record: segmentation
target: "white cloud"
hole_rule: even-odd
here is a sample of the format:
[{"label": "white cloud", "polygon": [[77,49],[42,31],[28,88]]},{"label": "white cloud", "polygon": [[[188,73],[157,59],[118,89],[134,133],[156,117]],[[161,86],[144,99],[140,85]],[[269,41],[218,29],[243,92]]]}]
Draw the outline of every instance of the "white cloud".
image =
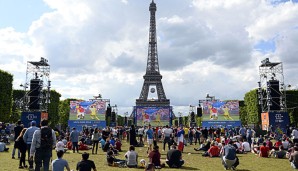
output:
[{"label": "white cloud", "polygon": [[[245,92],[256,87],[259,79],[258,72],[258,66],[262,60],[269,56],[271,61],[282,61],[285,69],[285,78],[294,85],[298,84],[296,77],[298,32],[297,28],[298,5],[291,2],[272,3],[264,0],[239,1],[235,0],[219,0],[215,1],[195,0],[165,0],[157,2],[157,29],[159,61],[165,92],[172,105],[179,106],[195,104],[208,93],[222,99],[242,99]],[[149,13],[148,8],[150,2],[135,0],[92,0],[88,1],[72,0],[63,1],[55,0],[45,0],[44,2],[51,8],[51,12],[44,13],[38,20],[33,21],[27,33],[21,33],[11,28],[0,28],[0,68],[15,74],[15,89],[25,79],[26,61],[36,61],[42,56],[48,59],[51,66],[51,72],[52,88],[61,93],[63,98],[73,97],[87,99],[99,93],[121,107],[133,106],[140,93],[143,83],[143,76],[145,72],[148,49]],[[261,40],[275,40],[276,51],[261,53],[253,49],[254,45]]]}]

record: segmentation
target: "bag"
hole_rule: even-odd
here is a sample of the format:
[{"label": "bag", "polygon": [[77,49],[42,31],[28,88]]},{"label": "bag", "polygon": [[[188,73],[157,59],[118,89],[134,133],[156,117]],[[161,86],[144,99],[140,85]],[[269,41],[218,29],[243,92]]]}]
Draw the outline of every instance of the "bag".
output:
[{"label": "bag", "polygon": [[45,127],[41,128],[41,141],[40,148],[43,149],[52,149],[53,145],[52,130],[52,129],[48,127]]}]

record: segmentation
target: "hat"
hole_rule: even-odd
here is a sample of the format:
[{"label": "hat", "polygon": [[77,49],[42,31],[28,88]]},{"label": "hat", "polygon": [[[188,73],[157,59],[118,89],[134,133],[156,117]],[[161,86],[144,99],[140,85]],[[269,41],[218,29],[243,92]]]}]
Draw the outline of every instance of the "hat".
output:
[{"label": "hat", "polygon": [[35,125],[34,126],[36,125],[36,121],[32,120],[34,121],[31,121],[31,125]]}]

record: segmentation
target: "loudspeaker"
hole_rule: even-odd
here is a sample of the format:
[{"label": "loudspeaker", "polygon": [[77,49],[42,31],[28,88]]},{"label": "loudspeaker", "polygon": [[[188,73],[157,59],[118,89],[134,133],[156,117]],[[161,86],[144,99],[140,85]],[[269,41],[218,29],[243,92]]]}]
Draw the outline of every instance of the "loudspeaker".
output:
[{"label": "loudspeaker", "polygon": [[111,122],[116,122],[116,113],[115,112],[111,112]]},{"label": "loudspeaker", "polygon": [[106,112],[106,116],[109,117],[111,116],[111,108],[112,107],[108,106]]},{"label": "loudspeaker", "polygon": [[279,81],[277,80],[270,80],[267,82],[268,90],[270,91],[266,93],[270,94],[271,98],[271,103],[270,110],[279,110],[281,109],[280,104],[280,98],[281,94],[279,90]]},{"label": "loudspeaker", "polygon": [[193,122],[195,122],[195,113],[193,112],[191,112],[190,116],[190,120],[191,124]]},{"label": "loudspeaker", "polygon": [[30,81],[30,92],[28,93],[29,99],[29,106],[28,106],[30,110],[36,110],[40,109],[39,98],[39,94],[40,96],[41,90],[40,79],[33,79],[31,80]]},{"label": "loudspeaker", "polygon": [[197,115],[198,117],[202,117],[202,107],[197,107]]}]

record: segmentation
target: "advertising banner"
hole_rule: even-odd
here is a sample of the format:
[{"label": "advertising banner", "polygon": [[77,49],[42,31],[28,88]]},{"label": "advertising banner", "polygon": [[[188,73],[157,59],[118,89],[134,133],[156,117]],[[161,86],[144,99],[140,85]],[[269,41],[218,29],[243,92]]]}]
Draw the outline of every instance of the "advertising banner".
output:
[{"label": "advertising banner", "polygon": [[21,120],[24,125],[25,128],[27,128],[31,126],[31,124],[30,126],[31,121],[36,121],[36,125],[38,126],[40,125],[41,117],[41,112],[22,112],[21,115]]},{"label": "advertising banner", "polygon": [[171,107],[170,106],[160,107],[148,107],[136,106],[136,122],[137,126],[151,125],[154,126],[163,126],[168,125],[170,124],[171,112],[170,112]]},{"label": "advertising banner", "polygon": [[105,101],[97,100],[95,101],[70,101],[70,109],[69,120],[88,120],[105,121],[105,117],[106,103]]},{"label": "advertising banner", "polygon": [[90,127],[95,128],[99,128],[101,129],[106,127],[106,121],[100,121],[84,120],[69,120],[68,123],[69,128],[72,129],[74,127],[77,129],[75,130],[82,131],[83,129],[84,128],[88,128]]}]

